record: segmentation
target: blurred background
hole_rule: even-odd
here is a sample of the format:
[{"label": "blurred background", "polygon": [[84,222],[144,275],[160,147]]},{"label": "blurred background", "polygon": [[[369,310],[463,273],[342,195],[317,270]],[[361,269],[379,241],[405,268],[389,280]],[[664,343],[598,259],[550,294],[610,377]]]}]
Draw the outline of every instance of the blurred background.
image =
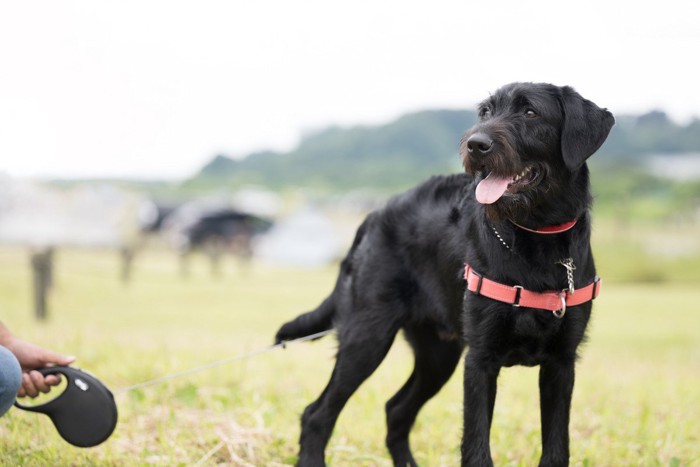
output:
[{"label": "blurred background", "polygon": [[[454,1],[340,1],[175,2],[158,0],[146,2],[0,2],[0,319],[23,336],[72,350],[91,368],[113,368],[113,354],[132,348],[135,360],[154,364],[149,372],[132,363],[110,372],[113,384],[125,384],[236,350],[226,338],[235,329],[247,345],[267,344],[279,323],[316,304],[330,288],[335,270],[363,216],[393,195],[433,175],[460,172],[459,136],[476,121],[475,105],[502,85],[516,80],[571,85],[583,96],[612,111],[617,121],[607,142],[590,161],[595,199],[594,247],[600,274],[613,294],[605,311],[632,309],[612,319],[619,328],[600,327],[602,348],[631,344],[628,363],[641,361],[655,348],[659,359],[625,383],[633,386],[646,378],[666,378],[670,360],[679,364],[681,375],[700,374],[698,290],[700,279],[700,70],[694,57],[700,49],[700,3],[684,0],[662,2]],[[629,463],[691,461],[697,452],[697,375],[669,383],[667,396],[681,400],[657,419],[662,427],[681,412],[690,418],[674,439],[661,446],[655,437],[646,444],[634,433],[620,456]],[[164,349],[188,353],[197,347],[193,309],[207,317],[208,350],[155,365]],[[103,460],[145,459],[143,452],[124,447],[149,431],[143,427]],[[165,462],[199,460],[212,446],[205,439],[183,455],[168,448]],[[295,435],[284,439],[270,459],[293,459]],[[253,452],[264,452],[271,440],[252,437]],[[296,289],[278,289],[273,277],[284,276]],[[645,296],[643,314],[628,303]],[[635,417],[653,395],[628,410]],[[577,459],[595,459],[596,444]],[[428,449],[428,465],[443,465]],[[27,455],[16,438],[14,456]],[[672,306],[662,300],[667,296],[683,298]],[[290,412],[288,425],[294,430],[296,413]],[[298,395],[303,402],[318,390]],[[338,465],[348,462],[340,448]],[[696,399],[691,409],[682,401]]]},{"label": "blurred background", "polygon": [[[430,175],[460,171],[457,147],[461,133],[475,122],[474,105],[503,84],[513,81],[542,81],[574,86],[581,94],[613,112],[618,120],[608,141],[591,161],[601,242],[621,240],[636,265],[628,268],[616,260],[607,275],[622,280],[698,279],[700,271],[658,264],[697,256],[700,185],[700,94],[693,91],[700,73],[690,56],[700,42],[695,3],[675,0],[659,8],[622,2],[594,2],[589,9],[572,5],[564,15],[551,1],[534,7],[502,1],[490,6],[443,0],[428,6],[398,2],[329,4],[322,2],[289,3],[270,0],[244,6],[215,1],[196,6],[175,2],[122,3],[46,2],[31,6],[3,3],[0,18],[0,156],[0,243],[50,248],[67,245],[138,250],[146,232],[169,238],[167,244],[180,251],[222,240],[219,249],[246,242],[246,254],[293,264],[319,264],[339,257],[359,217],[392,194],[417,184]],[[311,238],[321,227],[336,234]]]}]

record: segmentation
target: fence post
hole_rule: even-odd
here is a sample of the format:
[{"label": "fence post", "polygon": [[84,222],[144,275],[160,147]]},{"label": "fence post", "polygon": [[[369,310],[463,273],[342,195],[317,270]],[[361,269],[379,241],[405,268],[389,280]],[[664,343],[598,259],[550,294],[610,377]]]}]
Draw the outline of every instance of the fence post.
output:
[{"label": "fence post", "polygon": [[42,321],[47,319],[48,313],[48,302],[47,297],[53,281],[53,248],[43,249],[32,251],[31,256],[31,260],[33,283],[34,305],[34,315],[36,319]]}]

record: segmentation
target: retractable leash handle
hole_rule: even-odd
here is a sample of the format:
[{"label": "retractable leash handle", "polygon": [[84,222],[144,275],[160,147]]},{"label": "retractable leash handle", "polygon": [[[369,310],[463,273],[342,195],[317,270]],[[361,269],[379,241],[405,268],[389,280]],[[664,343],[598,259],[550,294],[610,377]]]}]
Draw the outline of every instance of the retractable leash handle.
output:
[{"label": "retractable leash handle", "polygon": [[65,390],[55,398],[44,404],[36,406],[25,406],[15,401],[15,406],[23,410],[45,414],[50,417],[62,438],[72,445],[79,447],[90,447],[98,445],[108,439],[115,429],[118,417],[117,408],[112,393],[95,376],[81,369],[64,366],[57,366],[37,369],[42,375],[61,374],[68,380]]}]

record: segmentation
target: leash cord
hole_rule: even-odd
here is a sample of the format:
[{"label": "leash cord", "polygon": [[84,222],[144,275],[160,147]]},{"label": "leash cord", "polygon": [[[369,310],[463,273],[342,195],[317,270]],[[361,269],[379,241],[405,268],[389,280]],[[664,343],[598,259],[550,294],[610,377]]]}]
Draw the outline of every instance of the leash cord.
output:
[{"label": "leash cord", "polygon": [[248,359],[254,357],[282,348],[286,348],[286,345],[304,342],[320,338],[332,332],[333,328],[325,331],[286,341],[244,354],[213,362],[176,373],[164,376],[115,390],[115,394],[120,394],[162,383],[175,379],[181,378],[192,374],[233,362]]}]

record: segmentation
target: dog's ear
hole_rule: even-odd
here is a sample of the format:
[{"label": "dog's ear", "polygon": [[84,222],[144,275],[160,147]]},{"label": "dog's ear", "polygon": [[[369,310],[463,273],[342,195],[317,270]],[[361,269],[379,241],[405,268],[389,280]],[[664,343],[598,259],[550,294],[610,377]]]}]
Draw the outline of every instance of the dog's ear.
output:
[{"label": "dog's ear", "polygon": [[563,113],[563,122],[561,134],[561,147],[563,159],[567,167],[572,171],[577,170],[603,144],[615,122],[613,115],[606,109],[602,109],[592,102],[582,97],[572,87],[563,87],[561,97]]}]

